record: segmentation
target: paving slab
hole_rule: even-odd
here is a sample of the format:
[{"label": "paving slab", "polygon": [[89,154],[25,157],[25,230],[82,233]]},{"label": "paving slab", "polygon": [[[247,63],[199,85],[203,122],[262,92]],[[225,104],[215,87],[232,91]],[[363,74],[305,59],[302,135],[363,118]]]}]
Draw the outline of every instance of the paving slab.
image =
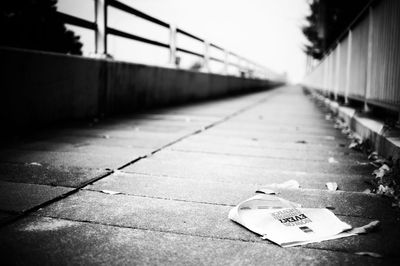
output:
[{"label": "paving slab", "polygon": [[228,134],[224,133],[224,131],[220,131],[215,129],[211,129],[204,132],[204,136],[219,136],[222,138],[226,136],[248,139],[266,140],[270,142],[273,141],[282,141],[295,143],[301,141],[307,143],[312,143],[325,144],[329,145],[336,144],[335,141],[347,142],[347,138],[341,135],[336,134],[332,134],[325,136],[318,136],[307,134],[296,133],[296,134],[291,133],[263,132],[256,132],[258,131],[250,132],[243,132]]},{"label": "paving slab", "polygon": [[273,123],[269,121],[264,121],[264,119],[260,119],[259,123],[252,121],[248,121],[238,120],[236,117],[218,126],[218,130],[224,130],[257,131],[274,132],[278,133],[282,132],[287,133],[297,133],[313,135],[322,135],[322,136],[335,134],[333,135],[338,136],[343,134],[338,130],[333,130],[333,124],[324,125],[320,125],[319,123],[315,126],[301,126],[294,124],[289,124]]},{"label": "paving slab", "polygon": [[347,151],[327,150],[323,153],[319,151],[309,150],[310,151],[302,150],[291,150],[275,148],[263,148],[241,147],[217,145],[210,145],[206,146],[196,145],[186,145],[181,143],[177,143],[164,150],[167,152],[171,151],[182,152],[187,152],[192,153],[192,156],[201,156],[210,154],[210,156],[220,156],[224,157],[227,155],[236,158],[242,157],[244,161],[253,157],[260,158],[287,159],[291,160],[316,161],[324,163],[329,162],[329,158],[334,158],[337,163],[345,164],[352,164],[369,165],[370,161],[366,158],[365,154],[359,153],[352,153]]},{"label": "paving slab", "polygon": [[[111,137],[107,135],[102,137],[98,136],[82,136],[66,135],[59,136],[50,136],[44,139],[36,141],[32,141],[28,144],[32,145],[33,150],[35,145],[44,145],[41,143],[64,143],[71,146],[78,147],[92,145],[110,147],[141,148],[139,147],[156,149],[160,148],[164,146],[175,139],[168,135],[168,136],[161,134],[157,137],[148,136],[145,134],[143,134],[134,138],[119,138]],[[26,142],[17,146],[20,147],[26,147]]]},{"label": "paving slab", "polygon": [[97,224],[42,217],[30,217],[19,222],[16,226],[1,229],[0,247],[3,252],[2,261],[11,264],[30,264],[34,263],[40,265],[69,265],[73,264],[86,265],[92,264],[101,265],[200,265],[260,265],[264,264],[307,265],[333,265],[354,263],[356,260],[359,264],[366,265],[396,264],[397,260],[385,260],[358,256],[350,253],[326,251],[315,249],[291,248],[285,249],[259,242],[246,242],[204,237],[192,236],[163,232],[126,228]]},{"label": "paving slab", "polygon": [[[225,183],[213,181],[194,180],[161,176],[149,176],[120,172],[111,175],[88,186],[84,189],[100,191],[107,190],[130,195],[156,198],[223,205],[234,206],[240,202],[251,197],[260,186],[252,184],[245,184]],[[304,207],[311,208],[322,208],[329,207],[337,215],[357,216],[374,219],[379,219],[400,220],[400,211],[393,209],[388,198],[373,194],[359,193],[340,191],[332,191],[317,189],[280,189],[272,188],[279,196],[291,201],[299,203]]]},{"label": "paving slab", "polygon": [[35,164],[44,164],[59,167],[64,167],[62,166],[85,168],[116,169],[140,157],[144,156],[152,151],[152,149],[143,149],[139,148],[132,150],[128,149],[123,152],[107,152],[103,149],[104,153],[92,153],[74,152],[52,151],[40,151],[35,150],[29,152],[21,150],[4,150],[0,152],[0,162],[8,163]]},{"label": "paving slab", "polygon": [[17,183],[26,183],[47,185],[54,186],[77,187],[89,181],[105,175],[111,172],[110,170],[100,169],[83,168],[79,167],[57,166],[42,164],[7,163],[0,163],[0,181],[7,181]]},{"label": "paving slab", "polygon": [[227,136],[225,135],[240,137],[250,137],[267,138],[271,136],[280,137],[283,139],[289,138],[290,139],[294,136],[301,138],[307,138],[319,140],[323,142],[328,140],[324,137],[328,135],[336,138],[334,139],[344,139],[348,137],[339,131],[334,129],[327,130],[323,132],[319,132],[301,131],[296,126],[297,130],[288,130],[283,127],[276,126],[272,127],[250,128],[240,129],[240,127],[236,128],[225,128],[221,127],[225,124],[229,126],[230,122],[224,123],[217,127],[210,129],[207,133],[214,135],[218,135]]},{"label": "paving slab", "polygon": [[239,146],[233,146],[216,143],[214,144],[193,142],[186,140],[175,144],[167,149],[178,151],[207,153],[231,155],[249,157],[262,157],[292,159],[299,160],[326,161],[330,157],[336,158],[337,162],[345,162],[349,159],[360,163],[369,163],[365,155],[360,152],[353,152],[349,150],[338,147],[327,149],[325,149],[322,155],[321,150],[309,149],[308,150],[302,149],[283,149],[274,147],[270,148]]},{"label": "paving slab", "polygon": [[67,193],[71,191],[72,188],[47,186],[43,185],[32,184],[16,183],[0,181],[0,210],[5,211],[19,213],[26,211],[30,209]]},{"label": "paving slab", "polygon": [[348,147],[351,141],[346,139],[337,139],[333,136],[329,135],[323,137],[328,140],[325,142],[321,142],[309,139],[307,140],[298,137],[289,139],[282,139],[278,141],[273,139],[264,138],[248,137],[239,137],[214,135],[199,134],[197,135],[191,136],[190,140],[194,142],[208,142],[209,144],[218,143],[227,145],[238,146],[265,147],[273,147],[285,149],[317,149],[326,150],[332,148],[343,147]]},{"label": "paving slab", "polygon": [[[366,175],[371,176],[374,169],[371,165],[349,164],[331,164],[327,162],[304,161],[298,160],[262,158],[231,158],[234,156],[212,156],[215,154],[208,154],[200,156],[194,156],[195,158],[189,159],[189,153],[178,160],[167,158],[160,160],[153,158],[146,158],[123,169],[128,172],[163,174],[176,176],[205,175],[202,173],[234,172],[230,175],[234,174],[235,169],[244,169],[254,173],[287,172],[315,173],[324,174],[334,174],[346,176],[353,175]],[[238,173],[237,178],[241,178]],[[221,157],[221,161],[217,160]]]},{"label": "paving slab", "polygon": [[114,139],[130,139],[134,143],[139,143],[143,141],[160,138],[164,141],[170,142],[170,141],[180,137],[185,134],[194,131],[196,127],[191,128],[185,131],[184,133],[180,132],[142,132],[134,127],[124,129],[118,128],[107,129],[101,128],[86,128],[72,127],[74,128],[58,129],[45,131],[39,133],[41,134],[34,139],[41,140],[45,140],[55,138],[61,138],[66,136],[75,137],[79,137],[83,138],[86,137],[95,138],[110,139],[111,142]]},{"label": "paving slab", "polygon": [[[335,158],[328,154],[321,154],[324,160],[307,160],[303,158],[296,158],[293,156],[292,158],[278,157],[280,156],[272,157],[246,157],[233,155],[219,154],[208,154],[165,150],[165,151],[158,153],[153,156],[148,158],[148,160],[155,160],[167,163],[168,162],[179,162],[183,165],[188,162],[196,163],[204,165],[210,165],[218,164],[222,166],[224,165],[245,166],[258,168],[277,169],[282,170],[297,171],[318,172],[323,173],[325,172],[343,174],[345,173],[350,174],[371,174],[375,168],[364,160],[361,162],[357,160],[351,160],[351,157],[341,158]],[[333,163],[330,159],[334,159]]]},{"label": "paving slab", "polygon": [[[219,205],[159,199],[122,195],[107,195],[98,192],[82,191],[37,212],[36,215],[78,221],[84,221],[147,230],[158,231],[205,237],[209,237],[242,241],[251,241],[264,242],[260,237],[227,219],[228,212],[233,207]],[[394,258],[399,256],[397,248],[400,243],[400,230],[395,227],[398,222],[384,220],[380,231],[363,236],[364,241],[358,241],[357,236],[349,237],[345,247],[342,241],[336,241],[338,246],[329,243],[333,250],[345,250],[349,252],[368,250],[380,253]],[[371,219],[346,216],[337,216],[342,220],[354,226],[361,226],[371,221]],[[323,241],[313,246],[322,249],[327,249]]]},{"label": "paving slab", "polygon": [[355,191],[363,191],[371,186],[367,183],[371,181],[372,176],[348,174],[314,173],[303,171],[278,170],[272,169],[257,168],[241,166],[232,166],[224,165],[223,167],[219,166],[207,167],[194,163],[190,165],[182,165],[175,163],[167,163],[159,164],[149,160],[142,160],[123,169],[126,172],[150,175],[167,176],[189,179],[196,179],[206,181],[229,182],[243,184],[249,183],[262,185],[274,183],[280,183],[294,179],[298,181],[303,188],[325,189],[326,182],[337,182],[342,190]]}]

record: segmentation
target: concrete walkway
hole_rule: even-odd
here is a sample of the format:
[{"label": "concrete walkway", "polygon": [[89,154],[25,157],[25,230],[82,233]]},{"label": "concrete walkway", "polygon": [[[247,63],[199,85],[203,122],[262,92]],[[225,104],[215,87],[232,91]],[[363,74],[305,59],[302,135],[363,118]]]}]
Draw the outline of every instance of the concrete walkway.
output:
[{"label": "concrete walkway", "polygon": [[[198,265],[221,264],[254,265],[283,264],[287,265],[312,264],[395,264],[399,265],[400,229],[399,222],[400,212],[392,208],[389,200],[375,195],[363,193],[373,170],[365,155],[347,148],[350,141],[327,121],[323,112],[298,87],[282,87],[274,90],[242,96],[159,110],[133,116],[110,119],[89,125],[83,124],[39,132],[33,136],[12,141],[4,141],[0,155],[0,261],[15,264],[106,264],[171,264]],[[378,232],[292,248],[282,248],[265,240],[228,219],[228,211],[241,201],[252,196],[259,186],[274,183],[280,183],[294,178],[301,184],[301,190],[280,190],[280,197],[300,203],[305,207],[330,207],[340,219],[354,226],[360,226],[377,219],[382,222]],[[339,190],[334,192],[326,190],[325,183],[330,181],[338,182]],[[378,252],[383,258],[359,256],[354,252]],[[338,163],[328,163],[330,156]]]}]

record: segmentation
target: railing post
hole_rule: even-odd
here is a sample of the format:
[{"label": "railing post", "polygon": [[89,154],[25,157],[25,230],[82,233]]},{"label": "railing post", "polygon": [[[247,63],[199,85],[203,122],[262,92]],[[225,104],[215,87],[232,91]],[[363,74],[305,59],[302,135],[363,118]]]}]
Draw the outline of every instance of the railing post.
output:
[{"label": "railing post", "polygon": [[348,42],[347,57],[346,72],[345,91],[344,96],[345,104],[347,104],[349,103],[348,98],[348,96],[350,88],[350,79],[351,67],[352,59],[351,61],[352,55],[352,30],[350,29],[348,33]]},{"label": "railing post", "polygon": [[207,72],[210,72],[209,63],[209,57],[210,59],[209,52],[209,41],[208,43],[205,39],[204,42],[204,66]]},{"label": "railing post", "polygon": [[367,60],[366,85],[364,93],[364,111],[366,112],[370,111],[370,109],[368,105],[368,99],[370,96],[371,87],[372,79],[372,56],[373,28],[373,11],[372,7],[369,7],[369,11],[368,18],[369,22],[368,33],[368,49]]},{"label": "railing post", "polygon": [[341,43],[338,43],[336,49],[336,58],[334,59],[336,64],[335,67],[334,87],[334,100],[337,101],[338,99],[338,93],[340,82],[340,76],[341,52]]},{"label": "railing post", "polygon": [[95,53],[101,55],[107,55],[107,30],[106,32],[107,24],[107,0],[95,0],[95,21],[97,28],[95,34]]},{"label": "railing post", "polygon": [[176,41],[176,28],[175,26],[171,24],[169,30],[170,28],[170,38],[169,43],[170,55],[169,62],[171,66],[177,66],[176,57],[176,46],[177,48]]}]

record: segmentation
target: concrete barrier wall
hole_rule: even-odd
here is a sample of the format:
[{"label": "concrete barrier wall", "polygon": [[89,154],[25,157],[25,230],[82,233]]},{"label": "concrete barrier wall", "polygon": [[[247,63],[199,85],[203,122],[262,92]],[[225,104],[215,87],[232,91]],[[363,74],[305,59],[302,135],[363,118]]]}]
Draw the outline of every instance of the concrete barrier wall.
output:
[{"label": "concrete barrier wall", "polygon": [[1,80],[0,117],[10,130],[46,125],[54,122],[95,117],[103,113],[107,115],[129,112],[144,108],[182,103],[195,100],[200,100],[234,93],[249,92],[254,90],[270,88],[273,83],[265,80],[246,79],[227,76],[141,65],[123,62],[102,60],[49,53],[0,48],[0,66]]}]

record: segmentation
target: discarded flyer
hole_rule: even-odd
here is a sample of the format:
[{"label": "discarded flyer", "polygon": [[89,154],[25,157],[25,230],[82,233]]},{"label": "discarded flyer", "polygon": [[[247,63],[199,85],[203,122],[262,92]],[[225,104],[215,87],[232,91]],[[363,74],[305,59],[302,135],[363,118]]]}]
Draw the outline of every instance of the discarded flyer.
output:
[{"label": "discarded flyer", "polygon": [[288,247],[295,246],[332,239],[341,238],[357,234],[349,231],[353,227],[341,221],[330,211],[324,208],[301,208],[301,205],[273,195],[263,194],[257,194],[251,198],[240,203],[229,212],[229,218],[263,237],[263,239],[267,239],[283,247]]}]

